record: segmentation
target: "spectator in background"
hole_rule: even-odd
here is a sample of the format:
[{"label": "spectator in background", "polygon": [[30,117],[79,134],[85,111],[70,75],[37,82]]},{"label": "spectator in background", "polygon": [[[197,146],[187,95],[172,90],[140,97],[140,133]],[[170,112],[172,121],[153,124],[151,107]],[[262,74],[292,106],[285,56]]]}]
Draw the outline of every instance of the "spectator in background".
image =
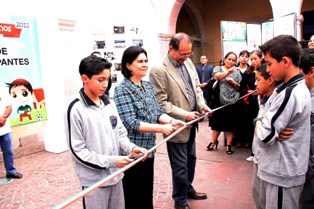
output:
[{"label": "spectator in background", "polygon": [[[166,113],[175,118],[185,121],[191,121],[199,118],[199,114],[211,111],[205,103],[202,90],[199,86],[199,79],[194,65],[189,58],[192,54],[192,42],[190,36],[184,33],[177,33],[171,38],[168,49],[168,54],[164,57],[162,62],[159,67],[152,69],[149,78],[156,91],[157,99]],[[172,171],[173,190],[172,197],[175,202],[175,209],[190,209],[186,198],[199,200],[208,198],[206,194],[197,192],[192,185],[194,178],[196,162],[196,145],[195,140],[198,124],[197,121],[167,142],[167,149]]]},{"label": "spectator in background", "polygon": [[218,81],[219,89],[219,100],[215,100],[212,102],[210,107],[213,109],[227,104],[231,104],[213,113],[209,120],[210,125],[212,130],[212,141],[208,144],[207,149],[208,151],[212,151],[213,149],[217,149],[219,143],[218,138],[221,132],[226,132],[227,148],[226,153],[229,155],[233,154],[232,145],[232,141],[234,136],[234,132],[236,128],[236,124],[238,123],[237,112],[237,106],[231,103],[236,102],[240,95],[239,92],[241,79],[242,79],[240,72],[237,67],[234,66],[237,60],[237,55],[233,52],[228,52],[224,58],[224,66],[216,66],[213,71],[213,75],[214,79]]},{"label": "spectator in background", "polygon": [[196,68],[200,82],[200,86],[203,91],[204,98],[207,98],[207,86],[209,82],[212,77],[213,68],[214,68],[213,66],[208,64],[208,60],[206,56],[204,55],[203,54],[200,58],[200,62],[201,64],[196,67]]},{"label": "spectator in background", "polygon": [[304,75],[305,82],[310,92],[311,96],[311,105],[312,103],[311,110],[312,108],[311,115],[311,138],[309,162],[306,179],[303,189],[302,195],[301,202],[302,209],[313,209],[314,205],[314,48],[306,48],[302,50],[301,55],[301,59],[299,68]]},{"label": "spectator in background", "polygon": [[[253,119],[257,117],[258,112],[259,108],[258,99],[257,93],[252,93],[254,94],[249,95],[238,102],[240,115],[238,118],[242,121],[238,123],[239,125],[236,132],[236,136],[239,142],[236,146],[238,148],[244,145],[245,148],[249,148],[251,149],[252,145],[254,132]],[[251,66],[246,69],[244,73],[242,73],[242,79],[240,85],[240,96],[243,96],[255,90],[255,83],[256,77],[255,70],[264,62],[262,52],[258,50],[253,50],[250,54]],[[253,154],[251,150],[251,154],[246,160],[249,161],[253,161]]]},{"label": "spectator in background", "polygon": [[[168,136],[180,126],[184,124],[184,122],[176,120],[166,114],[162,109],[155,96],[155,91],[151,83],[141,79],[147,74],[148,68],[147,51],[139,46],[131,46],[126,49],[122,56],[122,72],[124,79],[120,84],[115,87],[114,98],[121,120],[128,131],[129,140],[138,146],[143,147],[149,150],[155,146],[156,133],[162,133]],[[153,195],[154,173],[154,150],[144,162],[139,162],[131,168],[124,172],[123,184],[126,209],[153,209]]]},{"label": "spectator in background", "polygon": [[310,38],[308,44],[308,48],[314,48],[314,33]]},{"label": "spectator in background", "polygon": [[14,157],[12,144],[12,140],[11,127],[9,117],[12,111],[12,99],[9,93],[5,89],[1,88],[0,89],[0,145],[3,157],[5,169],[6,171],[6,178],[12,179],[10,178],[18,179],[22,178],[22,174],[17,172],[15,167],[14,166]]},{"label": "spectator in background", "polygon": [[[237,102],[237,107],[239,115],[238,117],[239,121],[237,124],[237,127],[234,134],[234,138],[233,143],[236,143],[236,147],[239,148],[244,144],[244,139],[245,133],[247,129],[247,125],[246,120],[247,120],[246,113],[247,113],[245,109],[246,109],[247,103],[246,104],[247,97],[246,100],[242,99]],[[243,79],[243,76],[244,77],[248,78],[251,73],[247,73],[250,71],[250,65],[248,64],[249,60],[249,52],[246,50],[242,50],[239,54],[238,62],[236,66],[237,66],[241,74],[242,78],[241,82],[240,83],[240,96],[246,95],[247,91],[247,86],[245,85],[248,81],[248,79]],[[247,72],[246,74],[244,73]]]}]

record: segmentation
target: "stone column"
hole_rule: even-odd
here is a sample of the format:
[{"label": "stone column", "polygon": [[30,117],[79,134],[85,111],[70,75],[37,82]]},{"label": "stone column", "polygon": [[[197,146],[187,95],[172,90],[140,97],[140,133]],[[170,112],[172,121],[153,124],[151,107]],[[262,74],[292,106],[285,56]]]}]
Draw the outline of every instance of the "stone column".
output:
[{"label": "stone column", "polygon": [[163,34],[159,33],[158,36],[161,52],[161,57],[162,57],[167,54],[168,50],[169,43],[171,38],[174,34]]},{"label": "stone column", "polygon": [[[296,37],[298,41],[301,41],[302,39],[302,28],[303,16],[299,14],[301,14],[301,9],[303,1],[304,0],[269,0],[271,4],[273,13],[273,17],[275,21],[277,17],[278,18],[283,17],[292,13],[295,13],[297,17],[296,20],[296,22],[294,26],[292,25],[291,27],[296,27]],[[291,29],[290,26],[291,25],[285,25],[284,27],[287,29]],[[275,28],[276,26],[277,25],[275,23],[274,26]],[[276,27],[280,27],[279,26],[281,27],[281,24]]]},{"label": "stone column", "polygon": [[303,29],[302,31],[303,27],[302,28],[304,19],[303,15],[297,15],[296,21],[297,27],[297,37],[296,37],[298,41],[302,41],[303,39]]}]

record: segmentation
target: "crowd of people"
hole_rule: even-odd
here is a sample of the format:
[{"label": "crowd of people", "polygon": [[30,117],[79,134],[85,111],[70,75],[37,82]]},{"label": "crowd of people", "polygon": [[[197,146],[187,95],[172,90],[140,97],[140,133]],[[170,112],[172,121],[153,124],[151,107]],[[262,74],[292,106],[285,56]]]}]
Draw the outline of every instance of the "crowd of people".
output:
[{"label": "crowd of people", "polygon": [[[280,35],[268,41],[252,52],[243,49],[238,55],[229,51],[225,56],[222,64],[214,67],[208,64],[207,55],[200,56],[200,65],[196,67],[189,57],[192,55],[192,42],[188,34],[178,32],[170,40],[167,53],[158,67],[151,68],[148,81],[143,79],[148,73],[148,52],[140,46],[127,47],[122,56],[122,72],[124,79],[115,87],[113,100],[109,99],[105,93],[109,83],[111,63],[105,59],[93,54],[81,60],[79,67],[79,71],[83,85],[78,97],[69,104],[65,117],[66,134],[75,169],[83,190],[100,180],[132,162],[138,157],[143,157],[142,161],[83,198],[84,208],[153,209],[154,161],[154,151],[148,151],[156,145],[156,133],[161,133],[166,137],[190,121],[196,121],[166,142],[167,149],[172,175],[172,195],[175,209],[189,209],[188,199],[200,200],[207,199],[207,194],[195,190],[193,186],[196,162],[196,139],[199,117],[206,113],[209,117],[209,123],[212,133],[211,141],[207,147],[208,152],[218,148],[218,137],[222,131],[226,135],[226,152],[229,156],[234,153],[232,146],[250,148],[252,153],[247,160],[253,162],[252,196],[258,209],[267,208],[303,209],[312,208],[314,204],[314,131],[313,127],[314,81],[314,48],[314,38],[308,43],[309,49],[303,49],[294,37],[287,35]],[[212,80],[216,81],[219,92],[215,100],[207,100]]]}]

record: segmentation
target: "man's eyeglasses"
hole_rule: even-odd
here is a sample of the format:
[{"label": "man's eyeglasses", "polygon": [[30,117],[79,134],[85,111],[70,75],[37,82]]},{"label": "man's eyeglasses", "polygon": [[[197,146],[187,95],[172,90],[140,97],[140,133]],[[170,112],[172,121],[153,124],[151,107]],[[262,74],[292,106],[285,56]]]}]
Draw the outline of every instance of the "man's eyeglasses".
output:
[{"label": "man's eyeglasses", "polygon": [[183,58],[184,57],[189,57],[193,55],[193,52],[188,53],[184,54],[180,54],[178,51],[178,55]]}]

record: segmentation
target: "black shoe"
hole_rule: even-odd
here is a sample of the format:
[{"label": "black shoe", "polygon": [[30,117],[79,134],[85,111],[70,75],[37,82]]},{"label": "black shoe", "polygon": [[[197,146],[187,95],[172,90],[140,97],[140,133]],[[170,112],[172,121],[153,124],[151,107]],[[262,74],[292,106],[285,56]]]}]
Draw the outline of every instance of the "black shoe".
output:
[{"label": "black shoe", "polygon": [[19,179],[23,177],[24,176],[20,173],[16,172],[15,174],[6,174],[6,178],[8,178]]},{"label": "black shoe", "polygon": [[175,203],[174,208],[177,209],[191,209],[188,204],[182,205],[178,205],[180,204]]},{"label": "black shoe", "polygon": [[217,149],[219,141],[218,140],[215,142],[210,142],[207,147],[207,151],[210,151],[214,149],[214,148]]},{"label": "black shoe", "polygon": [[242,144],[241,143],[237,143],[236,146],[236,148],[241,148],[242,146]]},{"label": "black shoe", "polygon": [[207,197],[206,193],[203,193],[195,192],[193,193],[188,193],[188,195],[187,195],[189,199],[199,200],[206,199],[207,199]]},{"label": "black shoe", "polygon": [[233,154],[232,146],[231,145],[227,145],[227,149],[226,153],[229,155]]}]

